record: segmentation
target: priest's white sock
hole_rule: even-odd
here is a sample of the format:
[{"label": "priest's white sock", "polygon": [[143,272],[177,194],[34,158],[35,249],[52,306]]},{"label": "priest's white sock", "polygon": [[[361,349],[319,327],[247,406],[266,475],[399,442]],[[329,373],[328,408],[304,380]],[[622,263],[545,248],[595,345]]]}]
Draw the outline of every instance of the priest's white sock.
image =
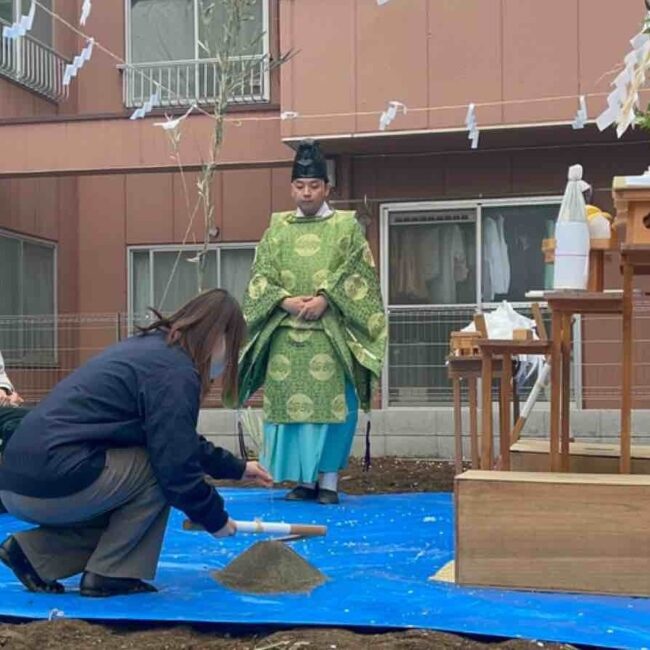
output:
[{"label": "priest's white sock", "polygon": [[337,491],[338,477],[338,472],[323,472],[325,473],[320,473],[318,482],[320,488],[336,492]]},{"label": "priest's white sock", "polygon": [[311,482],[307,483],[303,482],[301,482],[297,485],[300,487],[303,487],[309,489],[315,489],[316,485],[316,482]]}]

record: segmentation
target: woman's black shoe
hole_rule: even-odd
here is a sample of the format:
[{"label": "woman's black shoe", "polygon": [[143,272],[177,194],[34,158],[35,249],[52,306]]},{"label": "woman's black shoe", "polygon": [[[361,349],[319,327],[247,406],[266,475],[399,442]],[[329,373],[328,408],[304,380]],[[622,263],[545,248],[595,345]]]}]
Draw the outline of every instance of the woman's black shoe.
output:
[{"label": "woman's black shoe", "polygon": [[86,571],[81,578],[80,587],[80,595],[88,597],[105,597],[157,592],[155,587],[141,580],[133,578],[119,578],[109,577]]},{"label": "woman's black shoe", "polygon": [[290,491],[285,497],[286,500],[295,501],[312,501],[317,499],[318,493],[318,487],[313,488],[305,486],[299,485]]},{"label": "woman's black shoe", "polygon": [[0,546],[0,559],[15,575],[26,588],[32,592],[40,592],[54,594],[63,593],[65,590],[63,585],[55,581],[47,581],[42,579],[31,564],[18,543],[12,535]]},{"label": "woman's black shoe", "polygon": [[332,505],[339,504],[339,497],[336,491],[320,488],[318,492],[318,496],[317,499],[320,504],[327,505]]}]

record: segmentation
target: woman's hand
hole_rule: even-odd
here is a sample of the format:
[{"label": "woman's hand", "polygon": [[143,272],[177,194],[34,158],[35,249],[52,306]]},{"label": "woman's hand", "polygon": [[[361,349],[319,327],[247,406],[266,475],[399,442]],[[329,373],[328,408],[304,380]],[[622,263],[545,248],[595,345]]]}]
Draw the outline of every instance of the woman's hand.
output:
[{"label": "woman's hand", "polygon": [[24,402],[23,398],[16,392],[14,391],[9,397],[9,402],[11,406],[15,406],[16,407],[21,406]]},{"label": "woman's hand", "polygon": [[273,479],[269,472],[259,463],[255,461],[250,461],[246,463],[246,468],[240,480],[250,480],[256,482],[256,483],[265,487],[273,487]]},{"label": "woman's hand", "polygon": [[11,395],[10,395],[2,388],[0,388],[0,407],[9,406],[11,405]]},{"label": "woman's hand", "polygon": [[222,538],[236,535],[236,530],[237,532],[235,521],[229,518],[227,522],[221,529],[216,532],[211,534],[216,538]]}]

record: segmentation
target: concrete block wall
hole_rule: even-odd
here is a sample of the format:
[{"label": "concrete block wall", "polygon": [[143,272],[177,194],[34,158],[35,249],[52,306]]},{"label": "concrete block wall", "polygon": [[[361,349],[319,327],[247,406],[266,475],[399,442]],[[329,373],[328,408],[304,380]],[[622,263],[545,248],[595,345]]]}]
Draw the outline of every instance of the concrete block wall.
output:
[{"label": "concrete block wall", "polygon": [[[453,408],[394,408],[372,412],[371,449],[374,456],[424,457],[440,459],[452,459],[454,454],[453,423]],[[620,413],[614,410],[573,410],[571,416],[572,436],[586,442],[616,443],[619,439]],[[215,444],[234,451],[238,449],[236,437],[236,415],[234,411],[218,409],[206,409],[201,412],[198,429]],[[524,437],[548,437],[549,427],[548,405],[539,405],[531,415],[524,431]],[[633,412],[633,443],[650,445],[650,410]],[[353,448],[353,455],[362,456],[364,452],[364,417],[360,414],[358,428]],[[469,419],[467,409],[463,409],[464,453],[469,456],[469,441],[468,437]],[[498,448],[498,422],[495,414],[494,427],[496,448]]]}]

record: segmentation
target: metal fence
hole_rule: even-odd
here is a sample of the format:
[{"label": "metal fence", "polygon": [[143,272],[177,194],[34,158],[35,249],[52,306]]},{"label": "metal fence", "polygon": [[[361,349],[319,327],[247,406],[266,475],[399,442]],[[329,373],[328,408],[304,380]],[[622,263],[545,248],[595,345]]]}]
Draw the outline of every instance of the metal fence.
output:
[{"label": "metal fence", "polygon": [[[384,388],[387,406],[410,407],[432,406],[449,404],[452,399],[451,387],[447,373],[446,359],[449,354],[449,343],[451,332],[461,330],[472,322],[477,309],[473,306],[463,307],[449,307],[433,308],[402,308],[389,310],[389,341],[387,371],[384,380]],[[525,396],[532,385],[532,379],[520,385],[520,392]],[[529,307],[516,307],[520,314],[533,318]],[[549,317],[548,313],[543,312],[546,321]]]},{"label": "metal fence", "polygon": [[[52,49],[27,35],[14,40],[7,39],[0,37],[0,75],[9,79],[56,102],[64,100],[66,96],[66,89],[63,85],[63,74],[68,61],[61,55]],[[0,31],[8,23],[0,19]]]},{"label": "metal fence", "polygon": [[[37,403],[60,381],[81,365],[106,348],[131,335],[134,331],[133,320],[125,313],[106,313],[102,314],[75,314],[31,316],[0,316],[0,351],[3,355],[8,375],[18,391],[28,404]],[[207,408],[221,406],[221,386],[216,381],[204,404]],[[261,405],[261,399],[257,396],[252,401],[253,406]]]},{"label": "metal fence", "polygon": [[[59,381],[94,355],[129,335],[133,330],[132,323],[125,313],[16,317],[0,315],[0,345],[10,377],[23,397],[30,403],[37,402]],[[448,405],[452,400],[445,362],[449,351],[449,334],[470,323],[475,312],[472,307],[437,309],[398,309],[389,311],[389,348],[383,386],[386,405],[390,407],[431,407]],[[621,316],[589,316],[582,319],[575,328],[574,359],[574,397],[578,405],[590,408],[618,408],[620,402]],[[635,339],[635,408],[650,408],[650,303],[637,307],[634,327]],[[210,395],[205,406],[218,406],[221,402],[221,390],[217,384]],[[530,381],[520,388],[524,397],[531,385]],[[529,316],[527,309],[519,307],[517,311]],[[260,404],[258,395],[253,403]]]},{"label": "metal fence", "polygon": [[[199,104],[212,104],[217,98],[220,90],[219,67],[217,59],[201,59],[169,62],[133,64],[120,66],[123,71],[123,90],[124,102],[127,107],[139,107],[158,91],[160,99],[159,105],[165,107],[175,107],[188,106],[195,102]],[[236,81],[230,100],[234,103],[263,103],[268,101],[268,57],[263,55],[237,57],[231,60],[231,79]]]}]

